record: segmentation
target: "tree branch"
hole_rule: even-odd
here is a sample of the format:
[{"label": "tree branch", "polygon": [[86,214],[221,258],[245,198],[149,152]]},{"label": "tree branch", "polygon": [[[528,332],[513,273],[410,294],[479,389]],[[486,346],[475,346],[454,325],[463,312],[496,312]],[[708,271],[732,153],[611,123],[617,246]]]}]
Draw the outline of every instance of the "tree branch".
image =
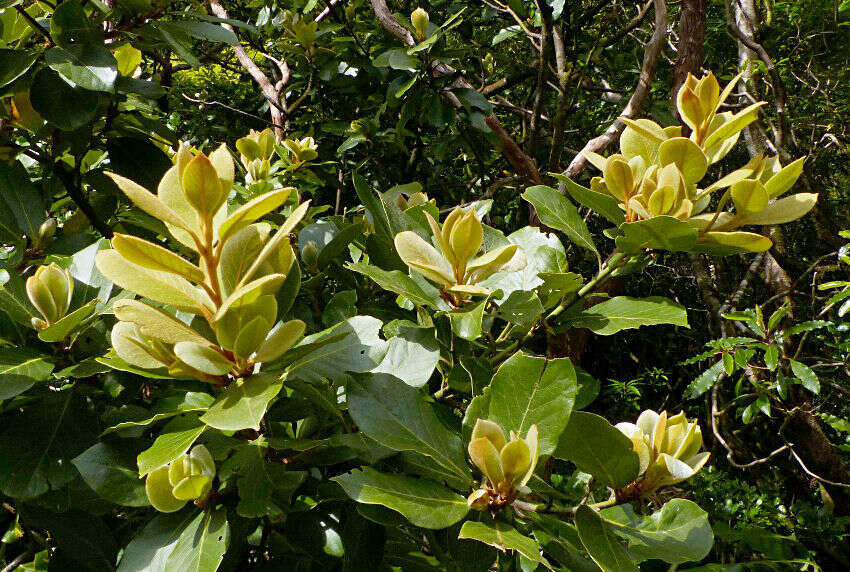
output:
[{"label": "tree branch", "polygon": [[[658,59],[661,53],[667,33],[666,4],[664,0],[654,0],[655,20],[655,27],[652,37],[645,47],[642,67],[638,83],[632,96],[620,115],[624,117],[633,118],[637,116],[650,90]],[[616,140],[625,128],[625,125],[618,117],[602,135],[588,141],[583,150],[577,154],[564,173],[566,177],[574,178],[583,171],[588,162],[582,151],[599,152],[605,149]],[[558,188],[563,194],[566,190],[565,185],[561,183]]]},{"label": "tree branch", "polygon": [[[282,90],[289,78],[288,66],[281,69],[281,78],[276,85],[271,82],[268,77],[252,59],[241,44],[237,44],[232,47],[237,58],[242,66],[259,86],[265,98],[269,104],[269,111],[274,128],[276,140],[280,143],[285,135],[284,111],[280,101]],[[219,0],[209,0],[210,8],[215,17],[225,19],[229,18],[228,13]],[[221,23],[222,27],[236,34],[232,25],[225,23]],[[281,62],[277,62],[280,68]]]},{"label": "tree branch", "polygon": [[[518,174],[527,178],[537,184],[541,184],[542,180],[534,160],[523,152],[514,139],[505,130],[496,116],[492,114],[484,118],[485,122],[501,141],[502,145],[502,153]],[[384,0],[370,0],[374,12],[382,27],[407,45],[412,47],[416,42],[410,32],[398,23],[393,16]],[[433,61],[430,65],[429,73],[434,78],[447,77],[455,77],[452,87],[474,89],[468,80],[451,67],[439,61]],[[461,103],[454,94],[447,90],[441,93],[454,107],[461,107]]]}]

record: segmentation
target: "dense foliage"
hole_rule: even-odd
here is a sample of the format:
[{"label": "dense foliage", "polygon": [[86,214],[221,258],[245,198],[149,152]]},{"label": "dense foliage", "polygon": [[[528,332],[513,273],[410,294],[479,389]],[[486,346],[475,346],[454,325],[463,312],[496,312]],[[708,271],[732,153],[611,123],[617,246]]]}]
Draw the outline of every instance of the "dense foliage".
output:
[{"label": "dense foliage", "polygon": [[850,3],[763,1],[531,2],[279,2],[60,1],[0,0],[0,532],[0,563],[11,570],[473,570],[840,569],[850,566],[845,532],[850,521],[850,412],[847,406],[850,292],[846,199]]}]

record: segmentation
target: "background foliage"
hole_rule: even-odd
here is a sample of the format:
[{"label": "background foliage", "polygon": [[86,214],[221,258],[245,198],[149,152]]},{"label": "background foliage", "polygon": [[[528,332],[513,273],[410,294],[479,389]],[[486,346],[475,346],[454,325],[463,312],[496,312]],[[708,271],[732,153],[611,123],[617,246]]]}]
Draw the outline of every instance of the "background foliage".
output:
[{"label": "background foliage", "polygon": [[[0,0],[0,241],[4,245],[0,273],[0,529],[0,555],[8,569],[364,569],[465,569],[606,568],[571,523],[608,530],[597,515],[622,523],[689,499],[705,511],[715,538],[709,553],[679,559],[651,551],[641,569],[686,568],[844,569],[847,565],[849,409],[847,405],[847,266],[841,229],[848,228],[849,4],[841,1],[527,2],[431,2],[421,5],[430,15],[424,46],[409,19],[416,3],[368,1],[222,3],[73,0],[60,2]],[[562,252],[557,272],[590,281],[598,270],[597,256],[546,216],[530,187],[564,185],[548,173],[565,173],[586,187],[596,170],[573,160],[583,148],[615,153],[618,139],[596,140],[623,114],[678,125],[672,99],[687,72],[713,71],[723,86],[741,71],[745,76],[723,110],[739,111],[758,99],[769,102],[729,155],[709,172],[713,181],[764,151],[785,163],[807,157],[796,191],[819,192],[819,202],[808,217],[768,230],[774,246],[764,253],[719,257],[654,249],[636,272],[605,282],[600,296],[667,297],[688,315],[609,335],[589,335],[586,323],[567,332],[539,330],[523,338],[536,307],[488,315],[481,336],[482,316],[434,317],[442,302],[396,304],[398,292],[352,261],[407,273],[389,240],[368,250],[364,237],[381,234],[373,201],[424,191],[445,217],[454,205],[475,205],[486,224],[530,249],[535,240]],[[181,142],[210,155],[223,142],[238,165],[230,201],[234,208],[277,187],[298,189],[266,219],[277,228],[300,202],[312,201],[292,247],[302,284],[277,299],[281,319],[304,321],[309,348],[282,357],[289,374],[277,401],[258,391],[262,422],[251,412],[224,431],[205,430],[200,418],[219,394],[206,383],[118,364],[110,350],[116,302],[133,296],[96,270],[95,259],[115,233],[142,237],[190,258],[191,250],[170,237],[162,220],[135,206],[105,172],[116,172],[154,191]],[[560,517],[556,509],[607,499],[605,484],[577,453],[555,454],[543,466],[549,513],[525,509],[509,532],[452,513],[403,503],[404,478],[429,477],[440,483],[435,506],[454,507],[479,478],[464,453],[473,426],[460,417],[486,383],[498,395],[500,366],[533,369],[513,349],[553,359],[569,357],[577,368],[575,381],[556,392],[584,415],[633,422],[644,409],[685,413],[700,423],[711,462],[693,478],[634,504]],[[199,436],[215,460],[218,498],[205,508],[157,515],[145,493],[143,454],[167,445],[147,466],[152,470],[181,456]],[[51,262],[69,271],[75,285],[63,322],[36,332],[25,280]],[[401,420],[440,418],[454,471],[439,475],[418,443],[398,442],[404,432],[374,414],[390,407]],[[242,161],[237,139],[272,126],[279,144],[264,174]],[[579,212],[603,258],[614,248],[605,219],[581,206]],[[538,422],[542,447],[564,428],[555,415]],[[491,406],[477,409],[509,429],[511,415]],[[387,239],[407,221],[390,208]],[[283,141],[315,140],[315,156]],[[512,324],[505,337],[487,332],[490,323]],[[537,228],[541,221],[560,232],[543,239]],[[360,350],[384,361],[363,367]],[[388,373],[408,383],[393,387]]]}]

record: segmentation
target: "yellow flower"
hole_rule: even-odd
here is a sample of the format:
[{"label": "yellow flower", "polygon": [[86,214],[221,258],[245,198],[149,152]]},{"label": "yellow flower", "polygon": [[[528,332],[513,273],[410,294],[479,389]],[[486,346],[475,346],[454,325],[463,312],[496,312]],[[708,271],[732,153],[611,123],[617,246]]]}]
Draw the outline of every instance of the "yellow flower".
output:
[{"label": "yellow flower", "polygon": [[29,299],[44,319],[32,318],[32,324],[38,329],[43,329],[56,322],[65,316],[70,306],[74,287],[74,281],[69,271],[60,267],[56,263],[45,266],[40,266],[33,275],[26,280],[26,291]]},{"label": "yellow flower", "polygon": [[[503,430],[498,424],[488,420],[478,419],[474,427],[468,449],[471,460],[486,477],[488,494],[496,504],[509,504],[522,492],[526,492],[526,485],[532,476],[538,459],[539,443],[537,427],[532,424],[523,440],[511,430],[509,442],[505,437]],[[473,492],[468,501],[472,508],[481,508],[484,496],[479,492]]]},{"label": "yellow flower", "polygon": [[695,475],[708,461],[710,453],[700,451],[703,445],[701,430],[697,422],[688,420],[683,412],[668,418],[666,410],[660,414],[648,409],[638,417],[636,424],[628,423],[620,423],[615,426],[632,441],[633,449],[638,455],[640,462],[640,475],[643,475],[640,489],[642,494],[647,494],[661,487],[678,483]]}]

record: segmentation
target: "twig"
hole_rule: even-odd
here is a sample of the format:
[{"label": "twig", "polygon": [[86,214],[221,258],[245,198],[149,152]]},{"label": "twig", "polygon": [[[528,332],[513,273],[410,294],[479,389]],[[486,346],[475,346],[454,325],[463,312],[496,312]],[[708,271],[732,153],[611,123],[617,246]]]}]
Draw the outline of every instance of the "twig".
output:
[{"label": "twig", "polygon": [[[534,160],[523,152],[515,141],[506,131],[496,116],[491,114],[485,118],[485,122],[502,142],[502,153],[517,173],[531,180],[536,184],[541,184],[542,180]],[[381,26],[398,39],[411,47],[417,43],[411,33],[397,22],[390,11],[385,0],[370,0],[374,12]],[[451,67],[438,61],[432,61],[429,67],[429,73],[433,78],[448,77],[455,77],[452,87],[474,89],[464,76]],[[454,107],[462,107],[461,103],[451,91],[446,90],[441,93]]]},{"label": "twig", "polygon": [[[265,98],[269,104],[269,111],[274,128],[276,140],[280,142],[284,137],[284,110],[280,102],[280,93],[288,78],[288,67],[286,73],[282,73],[282,81],[278,82],[279,86],[273,85],[266,75],[252,59],[242,45],[238,43],[232,47],[237,58],[242,66],[259,86]],[[229,15],[219,0],[209,0],[210,8],[214,15],[222,19],[228,19]],[[235,34],[234,27],[222,21],[221,26]]]},{"label": "twig", "polygon": [[[644,101],[649,93],[657,62],[662,50],[667,33],[666,4],[664,0],[654,0],[655,20],[655,27],[652,37],[645,47],[643,61],[639,81],[632,96],[620,115],[624,117],[633,118],[637,116]],[[577,154],[564,173],[568,177],[573,178],[583,171],[588,162],[582,151],[600,152],[613,143],[626,126],[618,117],[602,135],[588,141],[583,150]],[[559,183],[559,192],[566,193],[566,185]]]},{"label": "twig", "polygon": [[32,552],[29,550],[19,555],[6,566],[0,572],[11,572],[20,566],[24,561],[33,556]]},{"label": "twig", "polygon": [[842,483],[829,480],[818,475],[814,473],[810,470],[799,456],[794,450],[793,447],[789,446],[789,449],[791,453],[806,474],[815,479],[826,484],[839,487],[850,488],[850,484]]}]

